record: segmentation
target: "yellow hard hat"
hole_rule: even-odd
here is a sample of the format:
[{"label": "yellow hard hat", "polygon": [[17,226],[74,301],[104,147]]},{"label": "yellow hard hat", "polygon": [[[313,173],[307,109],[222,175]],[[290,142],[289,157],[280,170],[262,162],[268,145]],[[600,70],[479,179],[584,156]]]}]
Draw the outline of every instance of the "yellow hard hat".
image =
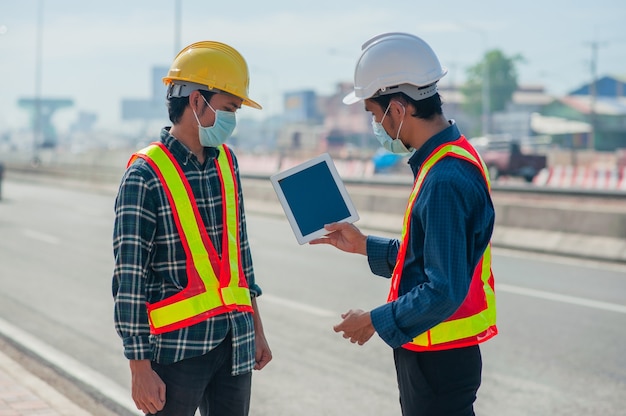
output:
[{"label": "yellow hard hat", "polygon": [[261,105],[249,98],[248,94],[249,82],[249,74],[246,62],[242,56],[233,48],[223,43],[212,41],[203,41],[194,43],[186,47],[178,53],[171,66],[167,76],[163,78],[163,82],[168,86],[168,98],[188,96],[192,91],[200,89],[210,91],[217,90],[231,94],[242,99],[243,104],[254,108],[261,109]]}]

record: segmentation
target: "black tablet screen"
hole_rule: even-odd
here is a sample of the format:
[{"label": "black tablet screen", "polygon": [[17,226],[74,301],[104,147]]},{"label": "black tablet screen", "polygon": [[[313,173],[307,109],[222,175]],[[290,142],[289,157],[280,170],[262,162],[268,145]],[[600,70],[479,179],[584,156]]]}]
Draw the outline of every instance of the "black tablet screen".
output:
[{"label": "black tablet screen", "polygon": [[279,184],[301,232],[305,236],[321,228],[328,223],[340,221],[350,216],[349,211],[326,163],[321,162],[299,172],[280,180]]}]

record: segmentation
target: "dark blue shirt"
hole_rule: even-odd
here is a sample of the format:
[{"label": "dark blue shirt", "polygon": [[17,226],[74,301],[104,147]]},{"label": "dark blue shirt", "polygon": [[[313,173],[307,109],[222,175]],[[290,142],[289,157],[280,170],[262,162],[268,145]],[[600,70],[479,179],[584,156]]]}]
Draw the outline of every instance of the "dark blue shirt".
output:
[{"label": "dark blue shirt", "polygon": [[[479,169],[470,162],[453,157],[445,157],[433,166],[426,177],[410,214],[409,241],[397,300],[373,309],[371,315],[373,325],[383,340],[393,348],[399,347],[451,316],[463,302],[468,292],[474,269],[490,241],[494,224],[495,212],[487,186]],[[400,240],[369,236],[367,242],[368,262],[373,273],[387,278],[391,277],[398,253]],[[431,152],[443,144],[457,140],[461,136],[456,124],[451,124],[448,128],[432,137],[412,155],[408,162],[415,176]]]}]

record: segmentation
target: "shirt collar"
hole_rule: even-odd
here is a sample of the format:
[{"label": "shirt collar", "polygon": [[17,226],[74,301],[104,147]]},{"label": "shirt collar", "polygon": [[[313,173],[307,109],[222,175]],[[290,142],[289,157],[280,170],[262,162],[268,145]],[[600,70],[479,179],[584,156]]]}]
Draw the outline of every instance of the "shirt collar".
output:
[{"label": "shirt collar", "polygon": [[[178,162],[186,165],[189,160],[198,160],[190,149],[172,135],[170,133],[170,127],[164,127],[161,131],[160,140],[172,154]],[[220,152],[217,148],[209,147],[205,149],[205,153],[206,159],[216,158]]]},{"label": "shirt collar", "polygon": [[416,175],[422,165],[433,151],[438,147],[443,144],[457,140],[460,136],[460,132],[454,120],[449,120],[450,126],[430,138],[409,158],[408,163],[412,170],[414,175]]}]

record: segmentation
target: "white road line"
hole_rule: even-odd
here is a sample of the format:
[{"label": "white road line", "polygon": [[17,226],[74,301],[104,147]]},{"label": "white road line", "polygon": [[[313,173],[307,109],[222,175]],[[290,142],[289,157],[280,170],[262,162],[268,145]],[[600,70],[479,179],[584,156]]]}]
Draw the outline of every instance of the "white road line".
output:
[{"label": "white road line", "polygon": [[316,316],[323,317],[336,317],[341,315],[337,313],[326,309],[320,308],[283,298],[272,295],[267,294],[263,294],[259,299],[285,307],[294,310],[305,312]]},{"label": "white road line", "polygon": [[532,289],[505,284],[498,284],[496,281],[496,293],[500,291],[538,298],[587,307],[626,314],[626,306],[617,304],[593,300],[566,295]]},{"label": "white road line", "polygon": [[613,262],[580,258],[561,255],[554,253],[544,253],[534,252],[498,247],[494,248],[494,255],[517,258],[520,259],[532,259],[549,262],[560,265],[573,265],[605,270],[622,272],[626,272],[626,264],[622,263]]},{"label": "white road line", "polygon": [[[626,314],[626,305],[622,305],[577,297],[532,289],[506,284],[500,284],[496,282],[496,293],[500,291],[521,295],[587,307],[602,310]],[[265,301],[285,307],[289,309],[304,312],[321,317],[336,317],[341,314],[330,310],[324,309],[268,294],[263,294],[261,298]]]},{"label": "white road line", "polygon": [[60,239],[54,236],[36,231],[28,229],[24,229],[23,234],[28,237],[33,239],[51,244],[57,245],[60,243]]}]

